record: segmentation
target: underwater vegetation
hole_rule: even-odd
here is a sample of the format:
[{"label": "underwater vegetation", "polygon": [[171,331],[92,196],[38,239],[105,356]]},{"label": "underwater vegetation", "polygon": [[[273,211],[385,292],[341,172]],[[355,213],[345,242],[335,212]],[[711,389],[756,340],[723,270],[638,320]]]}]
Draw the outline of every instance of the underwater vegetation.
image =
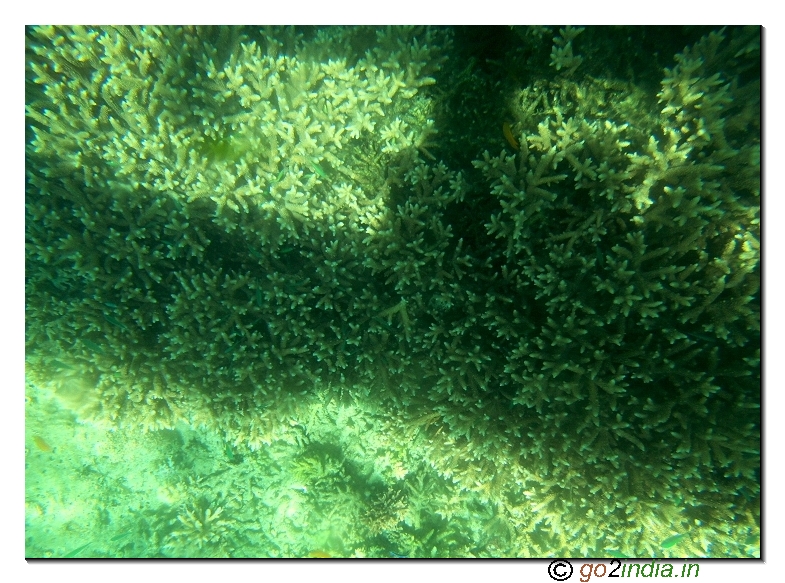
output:
[{"label": "underwater vegetation", "polygon": [[[32,408],[50,400],[86,425],[113,429],[113,440],[130,440],[150,481],[128,479],[121,495],[138,499],[129,515],[110,505],[102,528],[123,539],[85,543],[92,535],[56,544],[39,534],[56,504],[40,502],[60,486],[28,480],[28,552],[32,556],[322,556],[445,557],[474,556],[760,556],[760,28],[512,27],[489,36],[467,28],[33,27],[26,30],[26,367]],[[36,435],[40,421],[30,412],[29,476],[45,475],[44,456],[65,469],[67,447]],[[102,492],[116,484],[102,469],[106,459],[81,470],[79,481]]]}]

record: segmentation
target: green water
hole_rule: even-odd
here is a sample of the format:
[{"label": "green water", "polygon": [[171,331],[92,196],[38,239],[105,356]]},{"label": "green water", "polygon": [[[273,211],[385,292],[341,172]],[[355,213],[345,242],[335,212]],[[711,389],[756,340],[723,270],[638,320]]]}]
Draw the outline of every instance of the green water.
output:
[{"label": "green water", "polygon": [[26,30],[26,557],[760,557],[760,31],[757,27],[460,27],[430,28],[38,27]]}]

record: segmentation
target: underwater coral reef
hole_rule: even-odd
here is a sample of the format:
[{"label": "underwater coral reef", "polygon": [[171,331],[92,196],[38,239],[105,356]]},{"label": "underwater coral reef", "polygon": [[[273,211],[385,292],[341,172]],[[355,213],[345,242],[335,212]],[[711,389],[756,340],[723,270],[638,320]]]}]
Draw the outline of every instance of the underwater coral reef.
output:
[{"label": "underwater coral reef", "polygon": [[[26,370],[28,399],[27,556],[223,556],[530,557],[565,556],[752,557],[760,554],[760,29],[756,27],[505,27],[489,32],[471,27],[32,27],[26,31]],[[45,414],[102,445],[47,450]],[[71,502],[94,495],[99,517],[80,516]]]}]

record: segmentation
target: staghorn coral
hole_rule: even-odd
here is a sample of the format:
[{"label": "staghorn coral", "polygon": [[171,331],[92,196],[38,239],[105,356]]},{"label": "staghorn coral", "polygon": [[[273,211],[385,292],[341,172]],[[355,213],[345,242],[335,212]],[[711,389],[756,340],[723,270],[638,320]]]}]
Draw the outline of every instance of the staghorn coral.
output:
[{"label": "staghorn coral", "polygon": [[[383,198],[379,171],[390,158],[415,147],[431,132],[426,107],[405,105],[420,100],[417,89],[434,81],[428,75],[440,62],[429,46],[441,33],[410,29],[410,41],[391,28],[368,36],[360,29],[321,31],[308,43],[291,30],[248,31],[206,27],[32,27],[28,36],[31,138],[28,149],[28,291],[30,295],[28,342],[41,356],[68,353],[104,387],[106,416],[157,427],[171,427],[179,418],[203,423],[205,409],[220,409],[221,399],[186,410],[174,404],[185,394],[192,404],[202,400],[190,387],[250,385],[242,400],[251,402],[263,375],[269,383],[301,383],[315,376],[289,368],[289,363],[308,349],[324,362],[324,345],[337,341],[331,315],[342,297],[348,236],[379,222]],[[399,120],[407,135],[373,134],[375,125],[385,119]],[[159,413],[116,414],[129,403],[155,402]],[[321,295],[310,302],[292,301],[291,292],[315,287]],[[124,397],[125,378],[138,386],[142,393]],[[384,143],[388,152],[368,159]],[[374,48],[349,50],[350,45],[370,45]],[[281,256],[290,266],[280,274]]]},{"label": "staghorn coral", "polygon": [[185,508],[178,515],[174,524],[175,529],[170,532],[164,548],[170,550],[177,549],[177,556],[205,556],[224,555],[228,552],[225,547],[227,538],[234,529],[230,520],[223,516],[223,509],[220,505],[215,510],[203,502],[191,508]]},{"label": "staghorn coral", "polygon": [[[27,339],[29,376],[43,386],[51,372],[83,379],[68,390],[51,385],[75,412],[153,431],[183,422],[220,431],[228,443],[261,457],[273,447],[287,461],[282,493],[252,495],[271,510],[275,531],[263,529],[283,555],[303,552],[290,535],[328,516],[342,527],[343,546],[328,528],[312,543],[419,556],[601,554],[610,547],[629,554],[655,554],[674,530],[691,532],[674,554],[748,554],[732,541],[750,538],[759,530],[760,186],[759,31],[747,27],[713,31],[679,54],[655,92],[628,82],[577,75],[590,68],[592,30],[580,38],[586,68],[570,47],[580,29],[563,28],[551,59],[569,74],[547,81],[531,64],[505,115],[513,135],[521,150],[514,154],[471,130],[472,166],[434,140],[440,124],[430,86],[449,47],[445,30],[291,29],[34,27],[28,35],[28,156]],[[222,516],[191,511],[179,524],[201,532]],[[351,532],[341,514],[365,521],[370,537]],[[463,93],[477,76],[471,64],[456,75]],[[317,455],[312,448],[330,443],[347,457]],[[387,434],[364,444],[370,423]],[[439,474],[413,491],[423,469]],[[486,533],[465,541],[460,532]]]},{"label": "staghorn coral", "polygon": [[393,529],[404,519],[408,508],[405,498],[405,492],[401,489],[385,489],[387,490],[373,493],[368,501],[366,510],[363,515],[363,519],[372,535],[377,535],[385,531]]},{"label": "staghorn coral", "polygon": [[[756,428],[757,382],[747,363],[756,362],[759,345],[759,255],[759,142],[749,138],[748,121],[756,119],[754,100],[737,109],[732,97],[750,96],[755,88],[728,81],[712,65],[732,63],[739,46],[748,44],[756,31],[746,29],[730,40],[717,31],[677,58],[679,65],[666,73],[659,96],[660,113],[634,113],[642,100],[638,95],[608,96],[620,89],[593,80],[584,85],[563,81],[544,94],[522,93],[521,154],[486,156],[475,163],[489,181],[500,207],[485,225],[499,243],[493,261],[496,280],[515,282],[517,299],[495,317],[499,336],[507,340],[506,373],[497,384],[514,405],[536,411],[541,419],[526,421],[527,433],[560,445],[548,451],[537,445],[523,456],[538,459],[557,484],[537,509],[552,517],[570,512],[569,499],[592,496],[597,490],[617,492],[599,514],[613,517],[620,502],[635,520],[626,536],[633,537],[641,516],[659,516],[662,525],[672,521],[660,499],[662,492],[704,490],[698,475],[714,472],[721,490],[756,488],[757,472],[748,465],[757,457],[759,434]],[[744,141],[734,128],[747,127]],[[738,446],[734,455],[720,443]],[[616,521],[616,535],[627,530]],[[708,103],[688,106],[704,97]],[[581,475],[568,473],[578,465]]]},{"label": "staghorn coral", "polygon": [[559,36],[553,38],[553,46],[551,54],[551,65],[558,71],[564,68],[569,76],[574,73],[583,61],[581,56],[573,54],[573,48],[572,41],[581,33],[585,30],[585,27],[578,27],[568,26],[560,29]]}]

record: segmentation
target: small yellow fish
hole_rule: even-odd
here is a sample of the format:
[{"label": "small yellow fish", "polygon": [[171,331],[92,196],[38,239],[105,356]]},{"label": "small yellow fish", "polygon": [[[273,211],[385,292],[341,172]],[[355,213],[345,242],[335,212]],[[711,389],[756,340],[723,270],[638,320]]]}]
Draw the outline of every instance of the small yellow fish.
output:
[{"label": "small yellow fish", "polygon": [[43,451],[48,453],[53,451],[53,447],[48,444],[44,439],[37,435],[33,437],[33,441],[39,450]]},{"label": "small yellow fish", "polygon": [[310,558],[333,558],[331,555],[323,551],[314,551],[308,554],[309,559]]},{"label": "small yellow fish", "polygon": [[504,135],[508,142],[516,151],[520,149],[519,144],[513,135],[509,122],[504,122],[502,127]]}]

